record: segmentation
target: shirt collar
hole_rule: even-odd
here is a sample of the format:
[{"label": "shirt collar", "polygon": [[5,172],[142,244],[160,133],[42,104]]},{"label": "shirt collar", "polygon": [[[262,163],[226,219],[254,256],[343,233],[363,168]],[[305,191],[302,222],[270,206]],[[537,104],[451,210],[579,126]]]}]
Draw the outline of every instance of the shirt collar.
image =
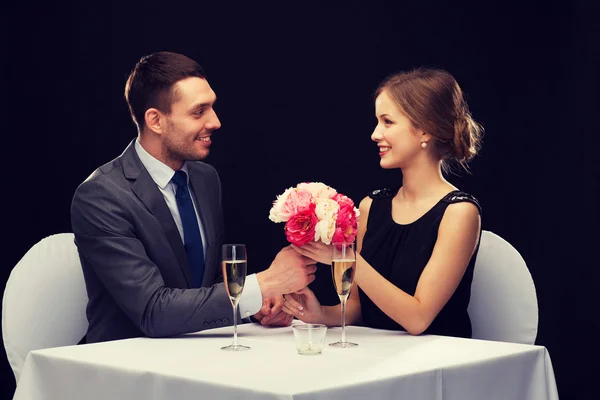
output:
[{"label": "shirt collar", "polygon": [[[134,144],[136,152],[147,171],[158,186],[163,190],[170,183],[175,171],[171,168],[151,155],[143,148],[138,139],[136,139]],[[187,174],[189,183],[189,176],[186,162],[185,161],[181,168]]]}]

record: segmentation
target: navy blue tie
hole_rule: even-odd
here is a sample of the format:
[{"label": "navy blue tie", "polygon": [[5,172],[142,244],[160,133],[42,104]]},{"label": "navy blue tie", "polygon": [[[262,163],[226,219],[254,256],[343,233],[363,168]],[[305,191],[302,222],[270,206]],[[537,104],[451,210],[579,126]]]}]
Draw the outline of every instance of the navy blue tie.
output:
[{"label": "navy blue tie", "polygon": [[187,175],[182,169],[175,172],[172,180],[177,187],[176,194],[176,200],[179,210],[183,228],[184,238],[184,245],[191,270],[192,280],[192,287],[200,287],[202,282],[205,266],[203,245],[197,218],[188,186],[187,181]]}]

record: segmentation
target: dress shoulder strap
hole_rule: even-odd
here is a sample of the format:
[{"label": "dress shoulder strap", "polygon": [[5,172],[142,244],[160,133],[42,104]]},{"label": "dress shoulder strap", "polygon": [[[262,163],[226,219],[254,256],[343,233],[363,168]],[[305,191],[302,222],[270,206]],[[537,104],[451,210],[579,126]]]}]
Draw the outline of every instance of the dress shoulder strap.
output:
[{"label": "dress shoulder strap", "polygon": [[393,197],[397,192],[399,188],[381,188],[373,191],[369,192],[368,196],[372,199],[375,200],[379,200]]},{"label": "dress shoulder strap", "polygon": [[478,200],[472,195],[466,192],[461,191],[457,190],[447,194],[442,200],[444,202],[450,204],[462,202],[469,202],[475,205],[478,209],[480,214],[482,214],[482,208]]}]

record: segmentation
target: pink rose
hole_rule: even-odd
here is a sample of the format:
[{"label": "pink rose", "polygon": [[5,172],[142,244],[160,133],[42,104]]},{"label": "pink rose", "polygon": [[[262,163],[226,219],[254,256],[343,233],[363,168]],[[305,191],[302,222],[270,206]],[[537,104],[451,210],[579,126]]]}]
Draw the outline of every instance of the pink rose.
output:
[{"label": "pink rose", "polygon": [[315,205],[312,203],[308,209],[295,214],[288,220],[285,226],[286,239],[291,243],[297,246],[301,246],[313,240],[315,236],[315,228],[318,220],[314,212]]},{"label": "pink rose", "polygon": [[339,226],[345,229],[349,226],[357,226],[357,220],[355,211],[356,210],[352,207],[343,206],[345,207],[340,207],[340,210],[338,212],[336,223]]},{"label": "pink rose", "polygon": [[[347,241],[343,233],[343,231],[341,227],[337,227],[335,231],[332,239],[332,243],[343,243],[347,242]],[[338,246],[338,248],[342,248],[340,247]]]},{"label": "pink rose", "polygon": [[340,206],[340,208],[348,207],[350,208],[354,208],[354,204],[353,200],[343,194],[337,193],[338,194],[334,195],[332,199],[337,202]]},{"label": "pink rose", "polygon": [[353,243],[357,235],[357,231],[356,227],[350,226],[348,226],[344,232],[343,232],[345,240],[345,242],[349,243]]},{"label": "pink rose", "polygon": [[296,186],[300,190],[306,190],[310,192],[315,202],[318,202],[319,200],[328,199],[332,198],[336,193],[335,189],[332,188],[320,182],[308,182],[304,183],[301,183]]},{"label": "pink rose", "polygon": [[290,192],[282,207],[282,214],[286,216],[290,217],[300,212],[306,211],[311,207],[312,201],[312,195],[308,190],[296,189]]},{"label": "pink rose", "polygon": [[334,235],[334,241],[341,241],[351,243],[353,242],[357,234],[357,220],[356,213],[351,200],[349,202],[345,202],[338,212],[336,223],[336,232]]}]

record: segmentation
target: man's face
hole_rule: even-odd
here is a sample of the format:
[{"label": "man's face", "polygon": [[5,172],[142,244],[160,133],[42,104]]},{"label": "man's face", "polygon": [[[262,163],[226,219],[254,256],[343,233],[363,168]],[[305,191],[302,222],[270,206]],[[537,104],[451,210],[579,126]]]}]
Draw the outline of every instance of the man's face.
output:
[{"label": "man's face", "polygon": [[162,137],[162,151],[166,159],[184,162],[202,160],[208,156],[211,144],[211,136],[214,130],[219,129],[221,124],[213,108],[216,99],[216,95],[206,80],[198,77],[189,77],[176,83],[174,88],[176,100],[171,105],[171,111],[166,117],[167,128]]}]

